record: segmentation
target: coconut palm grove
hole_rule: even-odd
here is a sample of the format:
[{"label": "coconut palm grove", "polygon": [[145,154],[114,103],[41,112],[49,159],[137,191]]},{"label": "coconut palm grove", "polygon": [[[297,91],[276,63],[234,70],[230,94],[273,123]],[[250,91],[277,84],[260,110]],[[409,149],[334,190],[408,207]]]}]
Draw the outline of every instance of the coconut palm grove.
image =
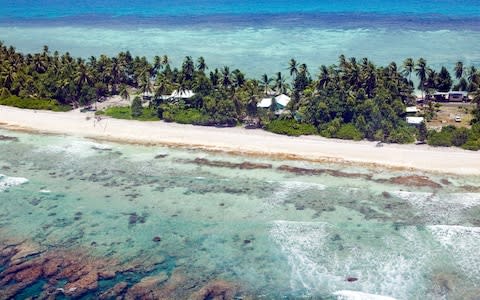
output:
[{"label": "coconut palm grove", "polygon": [[[249,78],[239,69],[232,70],[227,66],[210,70],[203,56],[197,59],[187,56],[179,67],[174,67],[167,55],[155,56],[152,62],[145,57],[134,56],[129,52],[122,52],[113,58],[103,55],[86,59],[73,57],[68,53],[50,52],[46,45],[41,53],[24,54],[17,52],[14,47],[0,44],[1,104],[26,108],[60,110],[89,105],[113,95],[119,95],[126,99],[136,92],[138,98],[132,100],[132,107],[114,108],[96,114],[108,114],[114,117],[122,117],[213,126],[233,126],[252,123],[275,133],[291,135],[306,135],[317,134],[327,137],[358,140],[365,139],[394,143],[410,143],[428,140],[429,144],[437,146],[459,146],[472,150],[480,149],[480,125],[476,125],[480,119],[480,71],[474,66],[465,66],[458,61],[451,75],[445,66],[438,70],[431,69],[424,58],[415,59],[407,58],[401,65],[393,62],[386,66],[377,66],[367,58],[357,59],[340,55],[337,64],[311,68],[293,58],[286,64],[286,71],[270,75],[265,74],[259,78]],[[415,88],[428,97],[436,92],[468,91],[477,107],[471,112],[474,116],[471,129],[446,126],[439,132],[432,130],[428,132],[424,122],[415,128],[405,122],[405,107],[416,104]],[[258,101],[266,97],[273,97],[279,94],[290,94],[292,100],[281,114],[276,113],[275,100],[268,109],[257,108]],[[168,101],[161,97],[176,91],[194,91],[194,97],[181,101]],[[423,111],[426,121],[435,114],[435,106],[428,100]],[[140,98],[144,94],[152,94],[151,101],[143,109]]]}]

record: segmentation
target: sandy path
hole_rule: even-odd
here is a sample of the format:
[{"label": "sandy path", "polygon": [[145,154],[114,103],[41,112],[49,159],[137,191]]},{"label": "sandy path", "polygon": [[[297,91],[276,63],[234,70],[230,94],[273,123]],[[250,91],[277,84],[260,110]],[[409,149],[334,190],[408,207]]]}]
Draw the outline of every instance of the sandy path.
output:
[{"label": "sandy path", "polygon": [[364,141],[360,142],[344,141],[313,136],[292,137],[277,135],[261,130],[248,130],[241,128],[218,128],[176,124],[161,122],[144,122],[103,118],[100,122],[96,122],[92,113],[87,114],[76,111],[63,113],[44,111],[36,111],[0,106],[0,125],[5,128],[31,130],[43,132],[76,135],[84,137],[134,143],[171,145],[256,155],[282,156],[290,158],[318,161],[327,160],[381,165],[399,168],[408,168],[462,174],[480,174],[480,152],[473,152],[455,148],[435,148],[424,145],[386,145],[382,147],[375,147],[376,143]]}]

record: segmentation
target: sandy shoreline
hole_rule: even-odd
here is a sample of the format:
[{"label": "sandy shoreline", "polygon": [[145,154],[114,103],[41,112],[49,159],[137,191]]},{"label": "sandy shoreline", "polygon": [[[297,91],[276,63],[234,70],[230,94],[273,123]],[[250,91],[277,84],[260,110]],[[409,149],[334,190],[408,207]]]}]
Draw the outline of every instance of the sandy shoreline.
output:
[{"label": "sandy shoreline", "polygon": [[480,153],[453,148],[435,148],[424,145],[386,145],[382,147],[375,147],[376,143],[366,141],[358,142],[329,139],[316,136],[291,137],[273,134],[262,130],[248,130],[241,128],[222,128],[206,127],[159,122],[145,122],[104,118],[100,122],[96,122],[92,113],[82,113],[75,111],[64,113],[45,111],[36,111],[0,106],[0,127],[8,129],[34,131],[45,133],[65,134],[103,140],[151,145],[164,145],[227,152],[235,154],[240,154],[277,157],[314,161],[327,161],[363,164],[396,168],[414,169],[446,173],[465,174],[480,174]]}]

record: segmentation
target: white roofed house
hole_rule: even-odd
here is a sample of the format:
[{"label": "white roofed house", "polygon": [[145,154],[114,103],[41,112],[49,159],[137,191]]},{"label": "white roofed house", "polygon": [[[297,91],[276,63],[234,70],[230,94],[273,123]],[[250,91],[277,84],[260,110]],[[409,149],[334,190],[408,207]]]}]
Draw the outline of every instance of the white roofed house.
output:
[{"label": "white roofed house", "polygon": [[412,115],[412,116],[416,114],[418,111],[417,107],[415,106],[409,106],[411,107],[406,107],[406,111],[407,115]]},{"label": "white roofed house", "polygon": [[407,109],[405,110],[406,114],[406,120],[407,124],[416,126],[422,124],[420,123],[424,122],[424,118],[422,117],[418,117],[417,114],[419,111],[417,107],[415,106],[410,106],[405,108]]},{"label": "white roofed house", "polygon": [[142,93],[142,98],[144,102],[146,102],[152,100],[152,99],[154,95],[154,94],[149,91],[146,91]]},{"label": "white roofed house", "polygon": [[412,125],[420,125],[423,121],[424,123],[424,118],[422,117],[406,117],[406,120],[407,124]]},{"label": "white roofed house", "polygon": [[[257,105],[258,108],[270,109],[272,105],[272,102],[275,102],[275,114],[278,115],[282,113],[284,111],[291,99],[290,97],[284,94],[280,94],[280,95],[273,97],[273,96],[269,98],[263,98]],[[276,101],[271,101],[274,100]]]},{"label": "white roofed house", "polygon": [[191,90],[175,90],[169,95],[163,95],[160,97],[163,101],[176,102],[180,100],[187,100],[193,97],[196,94]]},{"label": "white roofed house", "polygon": [[170,96],[171,98],[178,99],[187,99],[191,98],[196,94],[191,90],[174,90]]}]

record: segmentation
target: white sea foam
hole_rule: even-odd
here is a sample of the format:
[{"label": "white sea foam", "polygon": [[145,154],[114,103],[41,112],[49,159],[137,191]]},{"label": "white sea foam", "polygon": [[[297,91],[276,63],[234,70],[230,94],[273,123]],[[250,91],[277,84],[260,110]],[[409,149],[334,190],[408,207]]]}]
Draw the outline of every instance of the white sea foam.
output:
[{"label": "white sea foam", "polygon": [[47,189],[43,189],[38,192],[45,194],[51,193],[51,191]]},{"label": "white sea foam", "polygon": [[[402,299],[407,299],[413,293],[421,293],[420,288],[426,266],[425,265],[429,255],[416,228],[410,227],[403,229],[399,232],[401,237],[386,235],[383,239],[379,239],[372,244],[369,240],[360,242],[343,233],[340,239],[336,239],[337,228],[331,224],[319,222],[303,222],[275,221],[272,226],[270,234],[272,239],[279,247],[287,259],[291,270],[290,283],[292,290],[306,290],[312,293],[328,291],[332,292],[354,288],[373,294],[388,295]],[[359,281],[351,282],[345,281],[348,276],[358,277]],[[342,251],[338,251],[338,245],[343,245]]]},{"label": "white sea foam", "polygon": [[320,191],[325,189],[326,187],[325,185],[317,183],[304,182],[298,181],[283,181],[281,182],[271,182],[278,184],[276,191],[272,195],[272,196],[268,198],[267,203],[271,205],[278,205],[283,203],[288,200],[291,195],[295,193],[299,193],[314,189]]},{"label": "white sea foam", "polygon": [[465,210],[473,207],[480,206],[480,193],[453,193],[441,194],[422,192],[395,191],[392,194],[408,202],[417,209],[417,213],[424,214],[428,221],[434,222],[440,220],[448,222],[453,222],[457,221]]},{"label": "white sea foam", "polygon": [[0,175],[0,192],[6,191],[7,190],[11,187],[17,186],[28,182],[28,179],[20,177],[9,177],[5,175],[1,174]]},{"label": "white sea foam", "polygon": [[342,290],[334,293],[333,293],[336,297],[337,295],[337,300],[395,300],[397,299],[387,296],[379,295],[366,293],[362,292],[346,290]]},{"label": "white sea foam", "polygon": [[451,258],[453,258],[455,264],[471,278],[480,278],[480,257],[478,254],[478,249],[480,249],[480,227],[471,227],[448,225],[433,225],[431,226],[427,226],[428,229],[439,243],[443,246],[445,250],[451,254]]},{"label": "white sea foam", "polygon": [[480,205],[480,193],[461,193],[439,194],[423,192],[414,192],[400,191],[396,191],[392,194],[400,198],[408,201],[419,208],[423,208],[430,207],[441,204],[448,205],[456,206],[464,208],[469,208],[474,207]]},{"label": "white sea foam", "polygon": [[286,256],[292,269],[290,285],[293,290],[300,289],[316,290],[320,281],[326,277],[333,277],[326,281],[337,280],[338,278],[329,274],[327,269],[322,267],[318,260],[317,256],[319,252],[323,252],[324,244],[329,234],[327,228],[331,225],[321,222],[303,222],[281,221],[275,221],[272,226],[271,233],[272,238],[280,247],[282,251]]},{"label": "white sea foam", "polygon": [[67,139],[61,143],[50,145],[43,147],[39,148],[38,151],[46,152],[59,153],[63,153],[67,155],[71,156],[75,158],[80,157],[88,157],[97,154],[99,150],[111,150],[112,148],[108,145],[93,142],[84,140]]}]

